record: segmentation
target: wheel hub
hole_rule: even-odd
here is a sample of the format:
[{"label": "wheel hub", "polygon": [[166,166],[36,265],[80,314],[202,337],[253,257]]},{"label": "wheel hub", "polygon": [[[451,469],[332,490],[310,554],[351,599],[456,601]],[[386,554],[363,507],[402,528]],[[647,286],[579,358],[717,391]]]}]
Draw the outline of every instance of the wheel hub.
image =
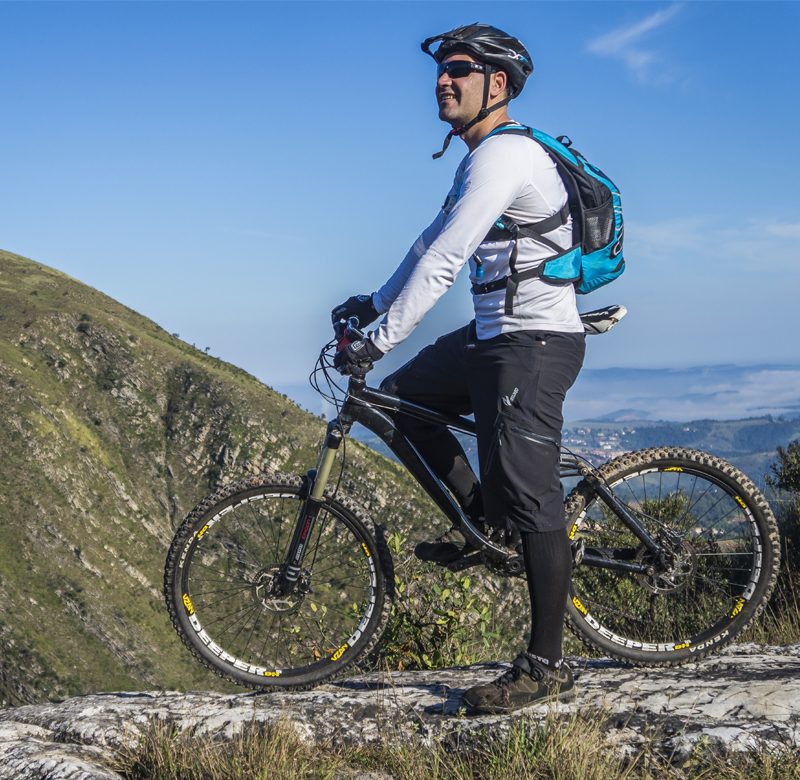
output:
[{"label": "wheel hub", "polygon": [[277,587],[281,577],[281,566],[273,565],[258,572],[253,581],[253,595],[268,611],[278,613],[286,613],[296,611],[309,589],[309,572],[303,570],[292,592],[284,594],[277,594]]},{"label": "wheel hub", "polygon": [[665,566],[656,561],[650,551],[642,545],[638,549],[635,558],[639,562],[650,565],[648,573],[637,575],[637,580],[645,587],[652,592],[661,594],[672,593],[686,588],[691,580],[695,571],[697,561],[692,548],[686,541],[667,545],[667,565]]}]

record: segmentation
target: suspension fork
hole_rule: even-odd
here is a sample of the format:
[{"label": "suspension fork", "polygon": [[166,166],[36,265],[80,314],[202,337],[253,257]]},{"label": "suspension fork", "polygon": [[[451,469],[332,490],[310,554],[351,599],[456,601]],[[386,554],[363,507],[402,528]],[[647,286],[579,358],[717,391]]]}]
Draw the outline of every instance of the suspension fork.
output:
[{"label": "suspension fork", "polygon": [[328,423],[326,436],[320,452],[316,468],[309,471],[304,479],[303,496],[304,500],[298,512],[294,531],[276,588],[276,595],[285,595],[293,591],[300,576],[302,565],[324,498],[324,492],[330,477],[338,450],[344,437],[343,427],[337,418]]}]

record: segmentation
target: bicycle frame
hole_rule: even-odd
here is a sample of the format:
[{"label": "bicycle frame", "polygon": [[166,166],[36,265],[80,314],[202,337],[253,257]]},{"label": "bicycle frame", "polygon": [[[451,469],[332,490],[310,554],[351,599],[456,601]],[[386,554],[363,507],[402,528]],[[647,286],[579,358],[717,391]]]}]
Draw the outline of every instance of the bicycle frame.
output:
[{"label": "bicycle frame", "polygon": [[[291,588],[299,577],[301,563],[322,502],[339,447],[354,423],[360,423],[383,441],[452,523],[459,526],[470,543],[489,561],[500,563],[509,560],[509,551],[495,543],[475,528],[444,484],[434,473],[424,458],[409,439],[397,427],[394,417],[401,414],[445,426],[459,432],[476,435],[476,425],[474,421],[462,416],[446,414],[408,401],[386,392],[369,387],[362,378],[350,378],[347,395],[337,418],[330,421],[316,467],[306,475],[306,499],[298,515],[298,520],[287,557],[282,582],[284,588]],[[561,450],[560,477],[577,476],[596,480],[593,487],[605,503],[660,562],[668,554],[604,483],[594,477],[591,468],[580,464],[577,459]],[[580,564],[634,573],[652,574],[652,566],[634,562],[627,556],[620,557],[621,551],[589,548],[582,552]]]}]

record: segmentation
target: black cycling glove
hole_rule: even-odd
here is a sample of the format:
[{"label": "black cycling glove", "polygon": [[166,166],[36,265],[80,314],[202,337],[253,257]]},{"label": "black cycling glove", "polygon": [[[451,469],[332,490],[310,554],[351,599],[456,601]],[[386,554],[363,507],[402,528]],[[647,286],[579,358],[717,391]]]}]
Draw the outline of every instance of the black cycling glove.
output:
[{"label": "black cycling glove", "polygon": [[358,377],[362,377],[373,367],[373,363],[383,357],[384,353],[376,347],[369,337],[352,342],[334,356],[334,367],[343,375],[350,375]]},{"label": "black cycling glove", "polygon": [[331,319],[334,324],[343,319],[346,320],[353,316],[358,318],[360,328],[364,328],[376,320],[379,315],[372,302],[372,295],[362,295],[352,296],[331,311]]}]

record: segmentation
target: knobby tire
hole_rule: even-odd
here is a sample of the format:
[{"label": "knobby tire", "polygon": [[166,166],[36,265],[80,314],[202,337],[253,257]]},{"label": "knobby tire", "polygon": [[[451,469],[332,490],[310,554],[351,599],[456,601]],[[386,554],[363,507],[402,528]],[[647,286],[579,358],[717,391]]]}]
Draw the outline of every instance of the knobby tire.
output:
[{"label": "knobby tire", "polygon": [[349,498],[326,496],[310,539],[297,592],[276,598],[270,589],[285,558],[303,498],[301,478],[278,474],[246,479],[225,487],[203,500],[181,523],[171,545],[165,567],[164,592],[171,620],[182,641],[197,659],[220,676],[238,684],[258,689],[308,689],[342,674],[374,649],[387,623],[393,595],[393,571],[391,557],[381,531]]},{"label": "knobby tire", "polygon": [[[671,538],[675,564],[668,573],[649,576],[578,564],[574,569],[567,609],[567,624],[587,646],[638,665],[674,665],[699,658],[723,647],[744,631],[762,611],[774,587],[780,563],[780,548],[777,524],[768,503],[752,481],[726,461],[707,453],[681,448],[654,448],[628,453],[601,466],[599,476],[655,538]],[[566,501],[567,529],[574,544],[583,540],[586,551],[602,549],[631,562],[649,563],[648,551],[597,494],[590,479],[585,479],[571,492]]]}]

